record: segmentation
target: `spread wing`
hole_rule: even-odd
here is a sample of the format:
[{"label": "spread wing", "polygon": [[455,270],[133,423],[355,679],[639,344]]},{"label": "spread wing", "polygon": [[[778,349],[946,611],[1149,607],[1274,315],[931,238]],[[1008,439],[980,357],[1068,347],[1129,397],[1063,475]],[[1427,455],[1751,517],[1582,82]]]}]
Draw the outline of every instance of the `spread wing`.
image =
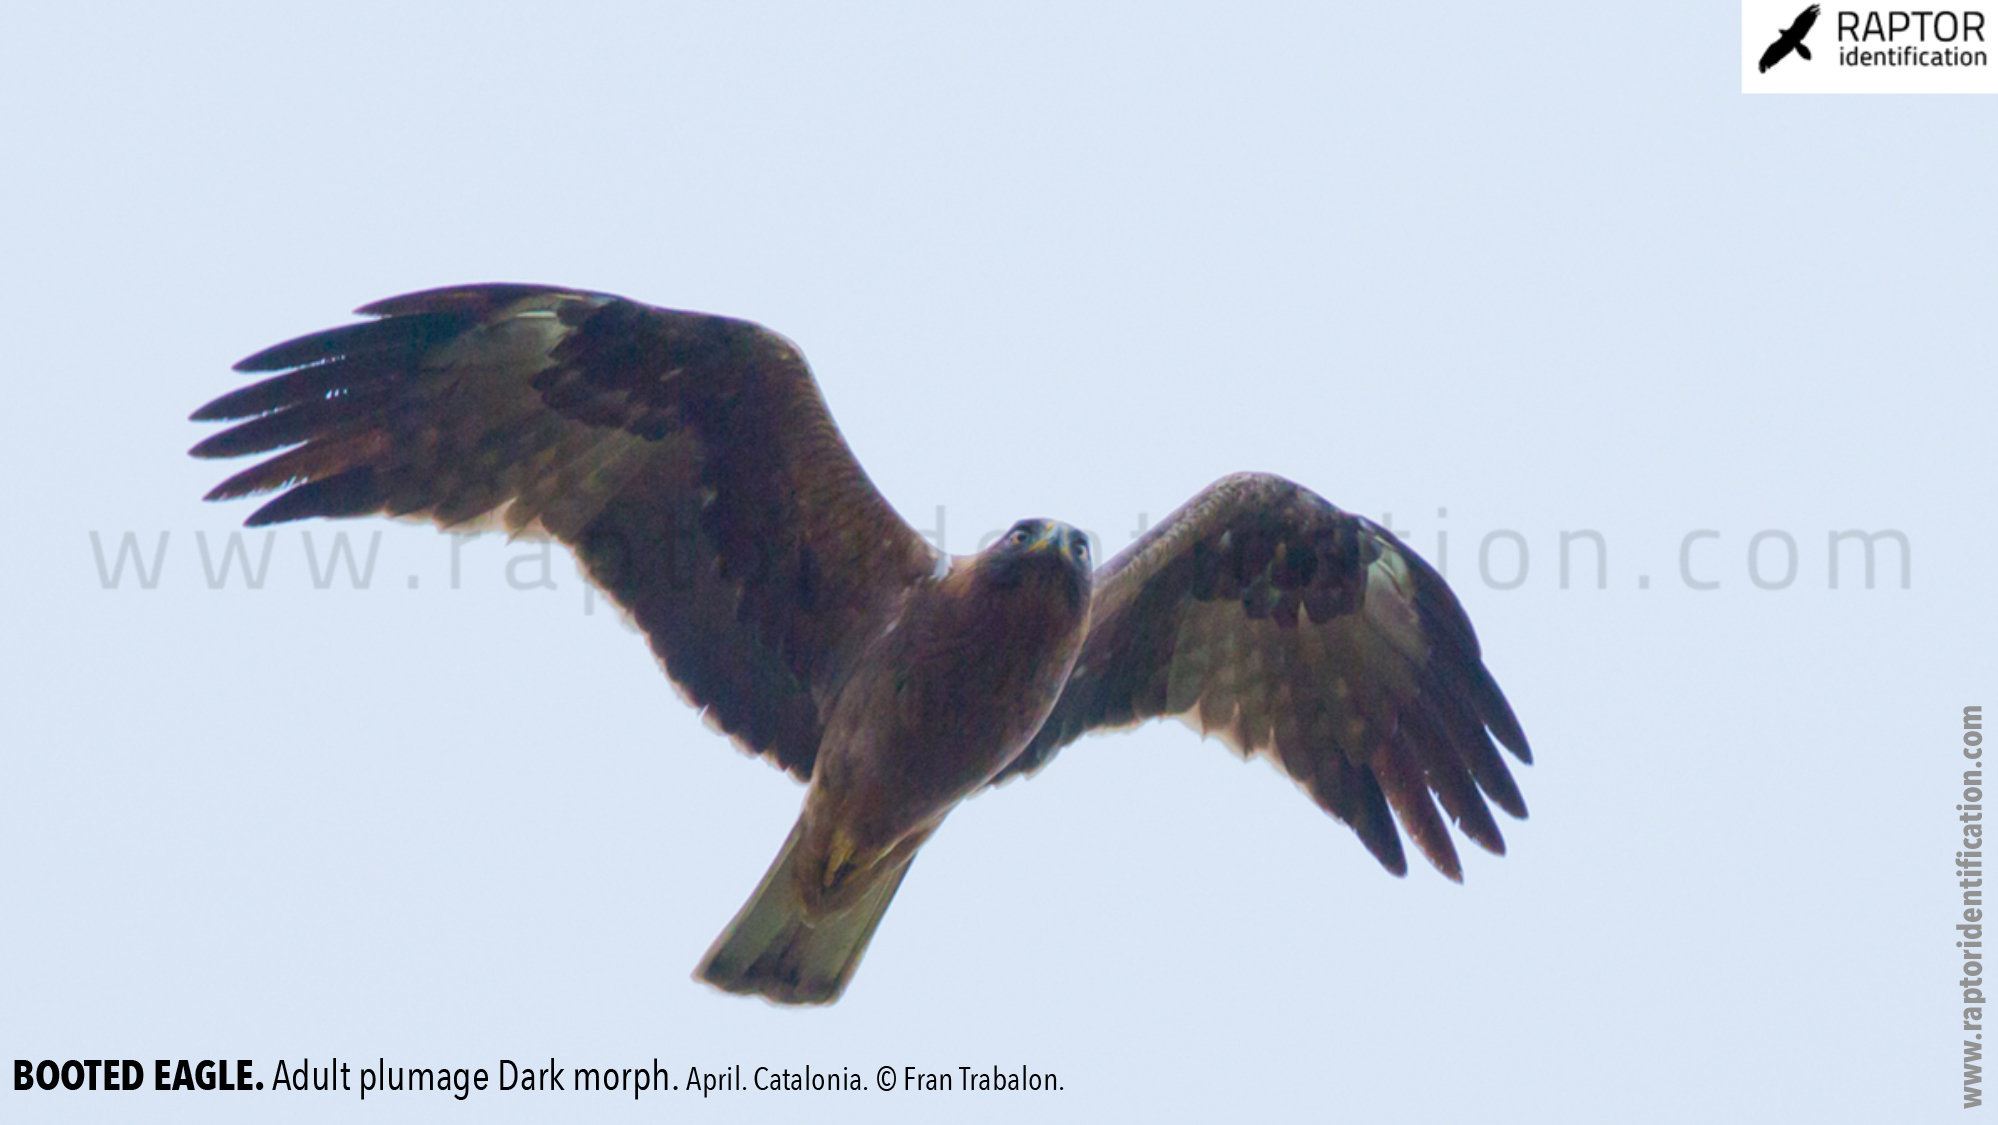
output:
[{"label": "spread wing", "polygon": [[1791,37],[1786,34],[1770,45],[1761,56],[1759,63],[1759,72],[1766,72],[1790,52],[1795,42]]},{"label": "spread wing", "polygon": [[248,518],[251,526],[317,516],[388,515],[423,519],[448,528],[498,526],[514,533],[551,535],[575,548],[587,572],[643,628],[671,678],[722,729],[803,779],[810,776],[821,729],[820,713],[866,635],[935,564],[937,553],[893,512],[848,450],[799,351],[789,341],[752,323],[651,307],[604,294],[519,285],[482,285],[403,295],[358,310],[373,319],[276,345],[237,364],[237,371],[282,373],[225,395],[193,413],[196,420],[240,420],[190,451],[199,458],[278,453],[215,487],[211,501],[285,489]]},{"label": "spread wing", "polygon": [[1798,42],[1802,41],[1814,25],[1820,13],[1820,5],[1813,4],[1807,7],[1797,18],[1785,34],[1785,38]]},{"label": "spread wing", "polygon": [[1505,845],[1484,799],[1519,818],[1526,807],[1491,737],[1528,763],[1531,750],[1505,699],[1484,667],[1471,625],[1441,577],[1385,529],[1341,511],[1295,483],[1269,475],[1241,474],[1215,483],[1105,566],[1096,577],[1090,632],[1066,687],[1043,729],[1000,777],[1036,770],[1081,734],[1171,715],[1222,738],[1239,753],[1268,755],[1333,816],[1351,826],[1384,867],[1400,875],[1407,869],[1393,813],[1440,872],[1461,879],[1457,854],[1431,794],[1467,836],[1500,855]]}]

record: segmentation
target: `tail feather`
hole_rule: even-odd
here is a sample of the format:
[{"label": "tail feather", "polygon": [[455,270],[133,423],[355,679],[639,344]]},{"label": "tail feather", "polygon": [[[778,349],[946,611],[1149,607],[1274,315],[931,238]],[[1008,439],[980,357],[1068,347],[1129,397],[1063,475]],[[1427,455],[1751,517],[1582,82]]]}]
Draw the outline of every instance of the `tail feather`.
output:
[{"label": "tail feather", "polygon": [[862,876],[871,883],[847,909],[809,919],[795,877],[796,855],[803,827],[801,818],[754,893],[713,944],[694,975],[728,992],[760,995],[781,1004],[827,1004],[837,999],[853,974],[913,858],[913,849]]}]

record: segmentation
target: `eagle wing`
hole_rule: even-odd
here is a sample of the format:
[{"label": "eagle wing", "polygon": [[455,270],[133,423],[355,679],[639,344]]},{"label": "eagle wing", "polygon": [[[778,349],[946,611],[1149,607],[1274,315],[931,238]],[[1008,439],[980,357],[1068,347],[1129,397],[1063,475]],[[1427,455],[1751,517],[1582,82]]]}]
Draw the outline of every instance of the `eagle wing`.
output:
[{"label": "eagle wing", "polygon": [[1795,42],[1786,34],[1781,37],[1767,48],[1759,60],[1759,72],[1766,72],[1789,53]]},{"label": "eagle wing", "polygon": [[1090,631],[1067,685],[1039,734],[1000,777],[1033,772],[1082,734],[1172,715],[1223,739],[1241,755],[1267,755],[1333,816],[1354,828],[1372,855],[1397,876],[1407,869],[1393,813],[1440,872],[1460,880],[1460,862],[1431,794],[1471,839],[1502,855],[1504,843],[1484,798],[1516,817],[1526,816],[1525,804],[1491,737],[1528,763],[1531,750],[1506,701],[1483,665],[1472,627],[1442,578],[1389,532],[1280,477],[1243,473],[1215,483],[1105,566],[1096,577]]},{"label": "eagle wing", "polygon": [[778,335],[749,322],[651,307],[606,294],[522,285],[479,285],[407,294],[357,310],[374,319],[282,343],[237,363],[239,372],[282,372],[214,400],[194,413],[194,420],[237,420],[190,451],[203,458],[280,452],[215,487],[211,501],[285,489],[248,518],[250,527],[316,516],[380,514],[421,519],[448,528],[502,527],[513,534],[552,535],[576,550],[589,577],[636,620],[676,686],[739,744],[805,779],[811,774],[825,709],[871,626],[885,621],[913,583],[932,573],[939,555],[884,501],[847,448],[797,347]]}]

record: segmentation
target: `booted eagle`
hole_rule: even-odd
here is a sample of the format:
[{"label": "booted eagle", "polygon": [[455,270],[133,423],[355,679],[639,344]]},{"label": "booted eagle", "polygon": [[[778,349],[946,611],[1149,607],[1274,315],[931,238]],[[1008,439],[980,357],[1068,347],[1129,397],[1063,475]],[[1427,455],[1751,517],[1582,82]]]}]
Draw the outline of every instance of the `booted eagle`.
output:
[{"label": "booted eagle", "polygon": [[240,372],[278,373],[201,406],[194,420],[236,422],[192,448],[201,459],[275,453],[207,494],[215,501],[279,490],[246,524],[379,514],[554,537],[575,549],[588,576],[636,621],[676,687],[742,747],[809,783],[800,817],[761,883],[702,960],[696,975],[723,989],[798,1004],[833,1002],[844,989],[916,852],[961,800],[992,783],[1037,770],[1079,736],[1169,715],[1277,764],[1396,876],[1407,870],[1395,818],[1443,875],[1461,880],[1459,860],[1436,801],[1465,835],[1496,854],[1505,846],[1485,800],[1520,818],[1526,806],[1492,740],[1530,762],[1527,739],[1483,663],[1471,625],[1442,578],[1389,532],[1280,477],[1243,473],[1218,481],[1099,569],[1084,534],[1054,520],[1026,519],[981,554],[947,557],[901,520],[868,479],[837,429],[798,348],[754,323],[647,306],[606,294],[526,285],[478,285],[403,295],[358,310],[370,320],[280,343],[235,365]]}]

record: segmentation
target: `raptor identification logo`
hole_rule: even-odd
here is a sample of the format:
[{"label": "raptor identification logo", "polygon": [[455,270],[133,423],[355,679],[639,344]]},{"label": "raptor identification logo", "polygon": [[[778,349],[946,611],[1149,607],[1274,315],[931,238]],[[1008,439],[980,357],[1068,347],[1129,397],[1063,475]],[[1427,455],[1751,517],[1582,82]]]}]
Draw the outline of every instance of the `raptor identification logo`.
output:
[{"label": "raptor identification logo", "polygon": [[1900,7],[1878,4],[1802,3],[1797,0],[1742,0],[1742,89],[1744,93],[1998,93],[1998,2],[1956,3],[1946,7]]}]

